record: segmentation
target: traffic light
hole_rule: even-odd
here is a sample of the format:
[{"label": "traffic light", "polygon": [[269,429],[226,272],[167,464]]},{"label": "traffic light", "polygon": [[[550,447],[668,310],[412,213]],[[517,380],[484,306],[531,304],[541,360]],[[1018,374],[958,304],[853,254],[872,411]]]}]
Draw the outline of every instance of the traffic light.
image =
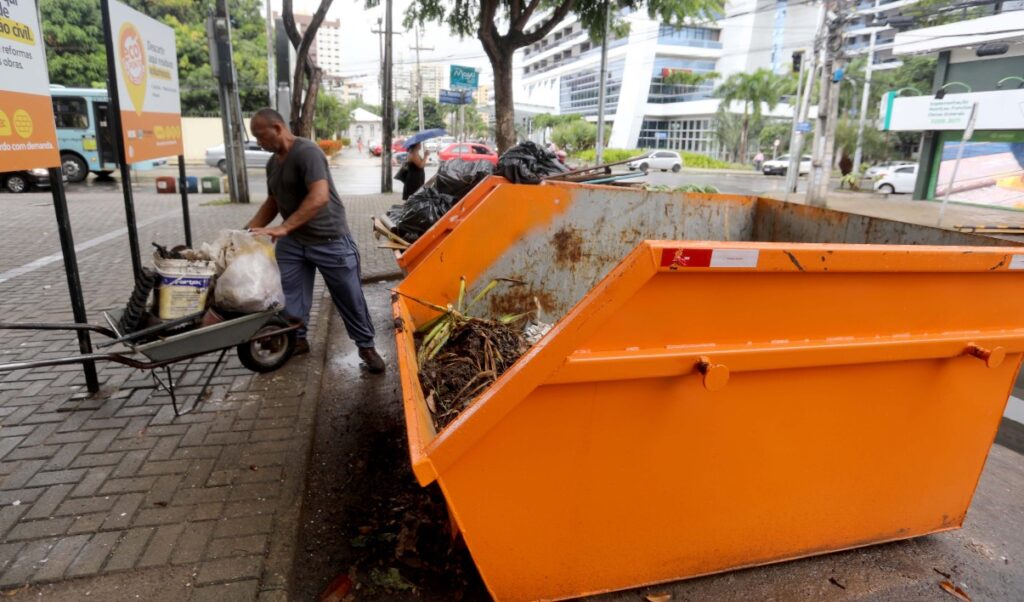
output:
[{"label": "traffic light", "polygon": [[803,50],[797,50],[792,53],[792,73],[800,73],[802,66]]}]

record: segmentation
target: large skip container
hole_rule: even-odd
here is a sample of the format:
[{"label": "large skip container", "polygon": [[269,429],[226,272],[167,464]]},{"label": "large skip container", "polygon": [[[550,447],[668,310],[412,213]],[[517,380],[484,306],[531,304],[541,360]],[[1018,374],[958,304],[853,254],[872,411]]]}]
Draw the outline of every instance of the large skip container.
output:
[{"label": "large skip container", "polygon": [[463,274],[474,291],[495,276],[520,279],[525,285],[495,291],[488,299],[492,315],[531,308],[536,297],[554,328],[442,432],[436,433],[418,381],[413,332],[433,311],[400,295],[394,299],[398,353],[412,465],[420,484],[438,482],[490,592],[499,600],[556,599],[661,582],[954,529],[962,525],[1024,351],[1024,248],[1000,247],[1001,241],[751,197],[649,193],[581,185],[524,186],[500,183],[456,225],[434,240],[398,288],[402,294],[444,304],[455,300]]}]

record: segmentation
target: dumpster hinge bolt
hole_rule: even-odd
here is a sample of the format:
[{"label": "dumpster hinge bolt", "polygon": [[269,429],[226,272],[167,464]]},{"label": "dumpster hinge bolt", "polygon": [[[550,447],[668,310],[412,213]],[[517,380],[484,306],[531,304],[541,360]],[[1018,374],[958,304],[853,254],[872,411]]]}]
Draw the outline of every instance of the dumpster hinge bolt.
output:
[{"label": "dumpster hinge bolt", "polygon": [[967,347],[967,354],[977,358],[983,360],[988,368],[996,368],[1001,365],[1006,355],[1006,351],[1004,347],[1000,346],[996,346],[990,350],[971,342]]},{"label": "dumpster hinge bolt", "polygon": [[730,370],[726,365],[713,363],[707,356],[701,356],[697,365],[697,369],[703,376],[703,385],[707,391],[717,391],[725,387],[729,380],[730,376]]}]

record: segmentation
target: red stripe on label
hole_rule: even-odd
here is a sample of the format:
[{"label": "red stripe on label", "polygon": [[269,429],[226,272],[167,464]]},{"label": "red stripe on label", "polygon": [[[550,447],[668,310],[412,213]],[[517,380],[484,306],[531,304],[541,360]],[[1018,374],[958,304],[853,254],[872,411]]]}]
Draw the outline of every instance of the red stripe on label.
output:
[{"label": "red stripe on label", "polygon": [[712,249],[676,249],[668,248],[662,250],[661,263],[661,267],[677,268],[680,267],[709,267],[711,262],[712,254]]}]

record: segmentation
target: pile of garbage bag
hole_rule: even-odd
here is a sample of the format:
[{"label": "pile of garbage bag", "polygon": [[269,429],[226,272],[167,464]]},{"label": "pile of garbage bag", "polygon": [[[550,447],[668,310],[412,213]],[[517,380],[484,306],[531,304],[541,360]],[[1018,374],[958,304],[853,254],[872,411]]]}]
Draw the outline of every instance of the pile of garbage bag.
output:
[{"label": "pile of garbage bag", "polygon": [[451,195],[439,192],[437,188],[431,187],[423,187],[402,204],[392,206],[386,215],[393,223],[392,231],[406,241],[411,242],[415,241],[456,204],[460,200]]},{"label": "pile of garbage bag", "polygon": [[392,206],[386,215],[393,224],[391,230],[407,242],[414,242],[482,180],[493,173],[493,165],[486,161],[466,161],[455,159],[442,162],[435,177],[425,186],[415,193],[403,204]]},{"label": "pile of garbage bag", "polygon": [[460,200],[481,181],[494,172],[494,167],[490,162],[483,160],[474,161],[456,160],[450,160],[441,163],[433,182],[433,186],[441,193],[453,196],[456,200]]},{"label": "pile of garbage bag", "polygon": [[554,154],[531,141],[527,140],[509,149],[499,158],[495,172],[513,183],[530,184],[539,184],[544,177],[567,172],[568,168],[558,160]]}]

